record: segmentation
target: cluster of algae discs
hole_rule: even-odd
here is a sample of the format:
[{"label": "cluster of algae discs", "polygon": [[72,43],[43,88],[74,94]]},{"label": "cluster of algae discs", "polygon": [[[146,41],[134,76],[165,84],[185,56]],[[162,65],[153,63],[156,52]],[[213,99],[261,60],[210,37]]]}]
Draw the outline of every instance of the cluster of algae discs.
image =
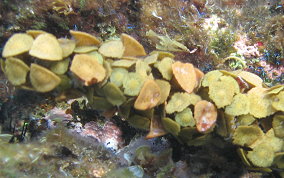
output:
[{"label": "cluster of algae discs", "polygon": [[232,143],[239,146],[239,153],[245,164],[249,167],[269,171],[271,167],[284,169],[284,150],[283,145],[284,131],[284,86],[280,85],[268,88],[263,84],[262,79],[254,74],[244,71],[235,71],[231,72],[219,70],[212,71],[205,74],[190,63],[185,63],[175,60],[174,54],[164,51],[152,51],[149,55],[145,52],[144,48],[136,39],[124,33],[117,39],[103,42],[96,37],[87,33],[78,31],[70,31],[72,38],[57,38],[53,35],[43,31],[30,30],[25,33],[14,34],[8,41],[4,47],[2,55],[6,60],[1,60],[1,67],[8,79],[14,86],[39,92],[48,92],[54,90],[64,91],[76,87],[79,80],[81,87],[89,88],[87,95],[91,108],[102,111],[115,111],[131,125],[137,128],[148,130],[147,138],[153,138],[170,133],[179,140],[189,145],[198,146],[208,142],[217,134],[232,141]]}]

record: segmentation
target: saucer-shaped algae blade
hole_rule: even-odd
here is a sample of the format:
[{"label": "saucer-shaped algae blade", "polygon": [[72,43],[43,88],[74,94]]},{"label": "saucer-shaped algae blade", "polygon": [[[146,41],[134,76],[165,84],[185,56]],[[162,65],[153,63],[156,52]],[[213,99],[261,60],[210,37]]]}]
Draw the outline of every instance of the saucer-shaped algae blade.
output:
[{"label": "saucer-shaped algae blade", "polygon": [[109,82],[109,83],[106,84],[103,88],[104,93],[106,97],[106,98],[112,105],[119,106],[126,101],[126,97],[124,96],[122,91],[114,84]]},{"label": "saucer-shaped algae blade", "polygon": [[145,110],[150,109],[156,106],[160,100],[161,98],[161,90],[154,80],[147,80],[144,84],[134,104],[134,108],[140,110]]},{"label": "saucer-shaped algae blade", "polygon": [[215,83],[215,81],[217,81],[222,75],[223,77],[223,73],[218,70],[214,70],[212,71],[211,71],[205,74],[202,80],[202,86],[204,87],[208,87],[211,83]]},{"label": "saucer-shaped algae blade", "polygon": [[133,65],[134,65],[136,61],[132,60],[117,60],[115,61],[111,64],[113,68],[114,67],[118,67],[129,68]]},{"label": "saucer-shaped algae blade", "polygon": [[5,74],[7,77],[9,81],[13,85],[17,86],[25,83],[26,82],[26,78],[27,74],[30,69],[29,68],[22,60],[16,58],[10,57],[12,58],[7,58],[7,60],[5,62]]},{"label": "saucer-shaped algae blade", "polygon": [[113,41],[108,41],[103,43],[99,49],[99,52],[103,55],[107,57],[116,58],[120,58],[122,57],[125,50],[125,46],[124,48],[123,44],[121,40],[111,40]]},{"label": "saucer-shaped algae blade", "polygon": [[81,79],[83,80],[85,85],[87,86],[100,82],[104,79],[106,75],[106,71],[102,65],[98,63],[98,61],[90,56],[85,54],[78,54],[76,55],[75,55],[71,65],[70,70]]},{"label": "saucer-shaped algae blade", "polygon": [[123,54],[123,56],[145,56],[146,54],[144,47],[135,39],[129,35],[123,33],[120,37],[123,44],[125,48],[125,50]]},{"label": "saucer-shaped algae blade", "polygon": [[210,83],[209,88],[209,96],[214,102],[218,108],[222,108],[223,107],[231,104],[233,100],[233,98],[235,94],[240,92],[239,86],[236,80],[231,77],[227,76],[221,76],[217,81]]},{"label": "saucer-shaped algae blade", "polygon": [[131,72],[124,78],[123,83],[124,92],[126,95],[133,96],[137,96],[139,93],[144,83],[145,78],[136,73],[132,72]]},{"label": "saucer-shaped algae blade", "polygon": [[173,63],[173,59],[168,57],[166,57],[164,58],[160,61],[153,65],[159,70],[159,71],[162,75],[163,78],[167,80],[171,80],[173,74],[172,65]]},{"label": "saucer-shaped algae blade", "polygon": [[32,85],[35,89],[36,91],[41,92],[48,92],[52,90],[59,85],[61,81],[60,77],[59,77],[49,70],[39,65],[35,64],[31,64],[30,71],[30,80]]},{"label": "saucer-shaped algae blade", "polygon": [[259,127],[255,126],[241,126],[237,127],[234,133],[233,138],[233,143],[242,146],[249,146],[253,144],[256,140],[260,138],[264,135],[262,131]]},{"label": "saucer-shaped algae blade", "polygon": [[126,76],[127,78],[128,72],[126,69],[122,68],[113,68],[110,78],[110,82],[114,83],[116,86],[121,87],[125,78]]},{"label": "saucer-shaped algae blade", "polygon": [[250,114],[257,118],[261,118],[266,117],[274,113],[275,111],[271,104],[271,99],[269,95],[267,95],[267,89],[260,87],[254,87],[247,93],[250,103],[250,108],[249,106]]},{"label": "saucer-shaped algae blade", "polygon": [[16,34],[15,34],[11,37],[8,40],[3,49],[2,56],[6,58],[7,57],[15,56],[26,52],[29,51],[32,46],[34,39],[30,35],[22,33],[18,33]]},{"label": "saucer-shaped algae blade", "polygon": [[274,158],[274,152],[272,148],[267,144],[265,143],[263,143],[256,146],[253,150],[248,152],[247,157],[251,162],[254,166],[261,167],[270,167],[272,165]]},{"label": "saucer-shaped algae blade", "polygon": [[186,108],[182,111],[177,113],[175,117],[175,121],[180,125],[184,127],[190,126],[191,127],[195,126],[195,120],[194,120],[192,112],[190,108]]},{"label": "saucer-shaped algae blade", "polygon": [[57,61],[52,64],[50,68],[50,70],[56,74],[61,75],[65,73],[66,72],[67,72],[69,66],[70,60],[71,59],[67,58],[61,61]]},{"label": "saucer-shaped algae blade", "polygon": [[189,63],[182,63],[178,61],[172,64],[172,68],[173,74],[178,83],[182,89],[189,93],[193,92],[194,89],[196,85],[197,80],[195,71],[193,65]]},{"label": "saucer-shaped algae blade", "polygon": [[249,113],[249,100],[246,94],[238,93],[240,94],[235,95],[231,104],[227,106],[226,105],[225,112],[227,114],[235,116],[244,115]]},{"label": "saucer-shaped algae blade", "polygon": [[59,38],[58,41],[62,49],[63,53],[63,58],[65,58],[72,54],[74,50],[76,45],[74,40],[72,40],[65,38]]},{"label": "saucer-shaped algae blade", "polygon": [[176,92],[178,93],[174,93],[171,97],[165,108],[166,112],[169,114],[176,112],[180,112],[184,110],[184,109],[190,105],[190,94],[183,92]]},{"label": "saucer-shaped algae blade", "polygon": [[44,33],[40,35],[35,39],[29,52],[30,55],[36,57],[40,59],[54,61],[58,61],[63,59],[63,52],[61,47],[56,37],[51,34],[45,33]]},{"label": "saucer-shaped algae blade", "polygon": [[33,36],[31,37],[35,38],[40,35],[44,33],[48,33],[42,30],[27,30],[26,32],[27,34]]},{"label": "saucer-shaped algae blade", "polygon": [[206,133],[213,130],[214,127],[216,123],[217,117],[217,110],[214,104],[205,100],[200,100],[194,107],[194,117],[198,131],[202,133]]},{"label": "saucer-shaped algae blade", "polygon": [[82,46],[99,45],[101,43],[99,39],[98,39],[94,36],[85,32],[77,31],[70,30],[70,34],[74,37],[76,42],[76,46]]},{"label": "saucer-shaped algae blade", "polygon": [[150,122],[149,118],[143,116],[137,115],[133,115],[131,116],[130,116],[127,120],[130,125],[136,128],[147,130],[150,128]]}]

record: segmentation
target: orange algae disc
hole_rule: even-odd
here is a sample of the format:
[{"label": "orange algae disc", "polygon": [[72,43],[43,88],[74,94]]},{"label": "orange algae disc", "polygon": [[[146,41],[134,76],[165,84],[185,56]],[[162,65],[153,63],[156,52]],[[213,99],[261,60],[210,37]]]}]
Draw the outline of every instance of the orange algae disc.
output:
[{"label": "orange algae disc", "polygon": [[106,75],[106,71],[102,65],[98,63],[98,61],[90,56],[85,54],[78,54],[76,55],[75,55],[71,65],[70,70],[75,74],[81,79],[84,81],[84,85],[89,86],[96,83],[100,82],[104,79]]},{"label": "orange algae disc", "polygon": [[193,91],[196,85],[197,81],[196,73],[193,65],[189,63],[183,63],[178,61],[172,64],[172,68],[174,76],[178,83],[181,87],[183,89],[187,92],[190,93]]},{"label": "orange algae disc", "polygon": [[159,102],[161,98],[161,92],[160,88],[157,83],[153,80],[147,80],[144,84],[134,104],[134,108],[140,110],[145,110],[150,109],[156,106]]},{"label": "orange algae disc", "polygon": [[70,34],[74,37],[76,42],[76,46],[84,46],[95,45],[99,45],[101,43],[100,40],[99,40],[94,36],[85,32],[77,31],[70,30]]},{"label": "orange algae disc", "polygon": [[200,132],[205,133],[212,130],[214,128],[217,118],[217,110],[214,104],[205,100],[201,100],[195,105],[194,110],[194,118],[196,123],[197,129]]},{"label": "orange algae disc", "polygon": [[122,35],[121,33],[121,39],[125,48],[125,50],[123,54],[123,56],[145,56],[146,54],[144,47],[135,39],[129,35],[123,33]]}]

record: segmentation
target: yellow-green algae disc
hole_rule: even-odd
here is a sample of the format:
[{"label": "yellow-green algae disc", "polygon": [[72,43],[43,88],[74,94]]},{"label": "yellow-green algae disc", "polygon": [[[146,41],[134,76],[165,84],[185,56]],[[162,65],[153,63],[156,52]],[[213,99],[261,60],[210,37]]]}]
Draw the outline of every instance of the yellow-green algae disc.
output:
[{"label": "yellow-green algae disc", "polygon": [[233,100],[233,98],[235,94],[240,92],[239,86],[236,80],[231,77],[227,76],[220,76],[219,79],[209,84],[209,96],[214,102],[218,108],[222,108],[223,107],[231,104]]},{"label": "yellow-green algae disc", "polygon": [[136,61],[132,60],[116,60],[118,61],[114,61],[111,65],[113,67],[119,67],[128,68],[135,64]]},{"label": "yellow-green algae disc", "polygon": [[136,73],[140,74],[141,76],[146,77],[148,76],[149,73],[150,75],[151,69],[147,63],[141,60],[139,60],[136,62],[135,69]]},{"label": "yellow-green algae disc", "polygon": [[52,90],[58,86],[60,84],[61,80],[58,76],[49,70],[39,65],[35,64],[31,64],[30,71],[30,80],[33,87],[34,87],[36,91],[41,92],[47,92]]},{"label": "yellow-green algae disc", "polygon": [[125,46],[124,48],[123,44],[121,40],[113,40],[105,42],[104,42],[99,49],[99,52],[103,55],[107,57],[116,58],[120,58],[122,57],[125,50]]},{"label": "yellow-green algae disc", "polygon": [[127,95],[132,96],[137,96],[139,93],[144,83],[144,77],[143,77],[140,75],[136,73],[130,72],[125,78],[123,82],[124,93]]},{"label": "yellow-green algae disc", "polygon": [[6,58],[9,57],[18,55],[29,51],[33,43],[34,39],[30,35],[22,33],[17,33],[19,34],[15,34],[11,37],[9,39],[5,45],[2,54],[2,56]]},{"label": "yellow-green algae disc", "polygon": [[176,112],[180,112],[184,110],[184,109],[190,105],[190,94],[183,92],[176,92],[178,93],[174,93],[171,97],[165,108],[166,112],[169,114]]},{"label": "yellow-green algae disc", "polygon": [[235,95],[231,104],[225,107],[225,113],[235,116],[244,115],[249,113],[249,100],[246,94],[238,93],[240,94]]},{"label": "yellow-green algae disc", "polygon": [[223,77],[223,73],[218,70],[215,70],[211,71],[205,74],[202,80],[202,85],[203,87],[207,87],[212,83],[213,83],[218,80],[222,75]]},{"label": "yellow-green algae disc", "polygon": [[258,145],[253,149],[254,150],[248,152],[247,157],[254,166],[261,167],[270,167],[272,165],[274,158],[274,153],[273,149],[267,144],[263,143]]},{"label": "yellow-green algae disc", "polygon": [[67,58],[61,61],[57,61],[52,64],[50,68],[51,71],[59,75],[61,75],[67,72],[69,66],[70,60],[71,59]]},{"label": "yellow-green algae disc", "polygon": [[161,61],[160,61],[153,65],[159,70],[159,71],[162,75],[164,79],[169,80],[171,80],[173,73],[172,69],[173,59],[168,57],[163,58]]},{"label": "yellow-green algae disc", "polygon": [[126,98],[121,90],[114,84],[109,82],[109,83],[106,84],[103,88],[103,90],[107,100],[113,105],[118,106],[125,102],[126,100]]},{"label": "yellow-green algae disc", "polygon": [[274,163],[277,167],[277,168],[282,169],[284,169],[284,152],[280,152],[275,154]]},{"label": "yellow-green algae disc", "polygon": [[267,95],[267,89],[260,87],[254,87],[247,93],[248,95],[249,100],[250,104],[250,114],[257,118],[263,118],[268,116],[274,113],[275,111],[271,104],[271,99],[269,95]]},{"label": "yellow-green algae disc", "polygon": [[45,33],[40,35],[35,39],[29,52],[30,55],[36,57],[40,59],[54,61],[58,61],[63,59],[63,51],[58,41],[55,36],[54,36],[51,34]]},{"label": "yellow-green algae disc", "polygon": [[255,126],[239,126],[235,131],[233,137],[233,143],[242,146],[249,146],[253,144],[256,140],[260,138],[264,135],[262,131],[259,127]]},{"label": "yellow-green algae disc", "polygon": [[62,49],[63,54],[63,58],[65,58],[72,54],[75,48],[76,44],[74,40],[72,40],[65,38],[59,38],[58,41]]},{"label": "yellow-green algae disc", "polygon": [[93,100],[92,108],[100,111],[105,111],[110,109],[113,108],[113,105],[107,101],[108,100],[104,97],[101,97],[95,96],[94,95]]},{"label": "yellow-green algae disc", "polygon": [[177,113],[175,117],[175,121],[179,124],[184,127],[190,126],[191,127],[195,126],[195,120],[194,120],[192,112],[190,108],[186,108],[182,111]]},{"label": "yellow-green algae disc", "polygon": [[98,47],[96,46],[78,46],[74,49],[74,53],[87,53],[92,52],[98,50]]},{"label": "yellow-green algae disc", "polygon": [[163,126],[165,129],[167,131],[173,135],[176,136],[179,134],[180,130],[180,125],[178,123],[171,119],[167,117],[163,118],[162,117],[162,122]]},{"label": "yellow-green algae disc", "polygon": [[282,91],[279,93],[274,97],[273,98],[272,104],[273,108],[279,111],[284,111],[284,91]]},{"label": "yellow-green algae disc", "polygon": [[273,121],[272,124],[275,134],[277,137],[284,138],[284,115],[277,114],[273,117]]},{"label": "yellow-green algae disc", "polygon": [[17,58],[9,57],[11,58],[7,58],[5,62],[5,74],[7,77],[9,81],[13,85],[17,86],[25,83],[26,82],[26,78],[27,74],[30,69],[23,61]]},{"label": "yellow-green algae disc", "polygon": [[239,125],[243,125],[247,126],[252,124],[255,120],[255,119],[252,115],[248,114],[244,115],[242,115],[237,118],[237,121]]},{"label": "yellow-green algae disc", "polygon": [[127,78],[128,72],[126,69],[122,68],[113,68],[112,72],[110,76],[110,82],[111,82],[118,86],[119,87],[121,87],[125,78],[126,76]]}]

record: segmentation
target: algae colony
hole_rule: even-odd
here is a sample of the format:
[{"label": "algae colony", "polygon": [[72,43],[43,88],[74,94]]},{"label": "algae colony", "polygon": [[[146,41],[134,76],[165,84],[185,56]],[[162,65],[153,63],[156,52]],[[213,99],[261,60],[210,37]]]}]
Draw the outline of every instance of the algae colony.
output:
[{"label": "algae colony", "polygon": [[284,41],[284,2],[279,0],[142,0],[118,0],[114,1],[88,0],[0,0],[0,48],[1,56],[0,93],[0,177],[131,177],[135,178],[166,177],[284,177]]}]

